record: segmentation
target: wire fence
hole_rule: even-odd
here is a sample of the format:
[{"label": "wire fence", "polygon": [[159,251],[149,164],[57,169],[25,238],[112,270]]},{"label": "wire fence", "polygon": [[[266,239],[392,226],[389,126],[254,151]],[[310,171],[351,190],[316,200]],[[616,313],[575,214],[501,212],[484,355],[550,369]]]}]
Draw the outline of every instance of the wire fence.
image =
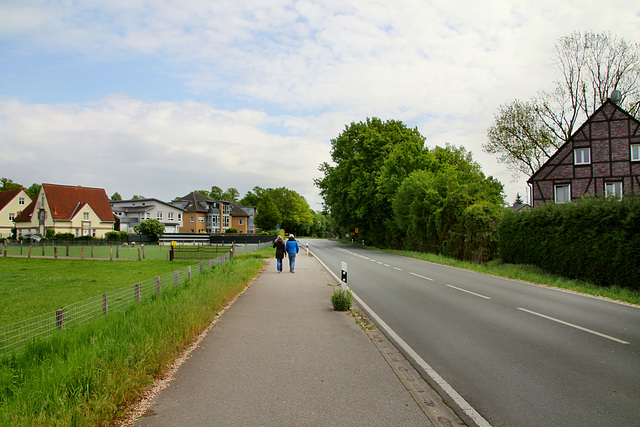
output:
[{"label": "wire fence", "polygon": [[0,357],[4,356],[22,349],[33,342],[51,337],[56,331],[69,329],[115,311],[121,311],[130,306],[160,294],[169,287],[178,286],[205,272],[210,270],[215,266],[219,266],[231,260],[233,256],[265,247],[271,243],[255,244],[235,245],[234,250],[214,258],[137,283],[119,288],[69,305],[53,312],[47,313],[5,326],[0,326]]}]

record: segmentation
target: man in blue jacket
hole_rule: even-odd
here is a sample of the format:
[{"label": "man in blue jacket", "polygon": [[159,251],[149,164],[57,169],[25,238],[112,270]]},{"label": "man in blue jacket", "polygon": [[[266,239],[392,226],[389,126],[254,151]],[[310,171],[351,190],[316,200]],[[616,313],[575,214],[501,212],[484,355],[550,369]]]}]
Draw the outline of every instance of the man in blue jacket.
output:
[{"label": "man in blue jacket", "polygon": [[290,273],[294,273],[295,264],[295,260],[296,256],[299,251],[299,244],[295,239],[293,234],[290,234],[287,242],[286,243],[285,248],[289,259]]}]

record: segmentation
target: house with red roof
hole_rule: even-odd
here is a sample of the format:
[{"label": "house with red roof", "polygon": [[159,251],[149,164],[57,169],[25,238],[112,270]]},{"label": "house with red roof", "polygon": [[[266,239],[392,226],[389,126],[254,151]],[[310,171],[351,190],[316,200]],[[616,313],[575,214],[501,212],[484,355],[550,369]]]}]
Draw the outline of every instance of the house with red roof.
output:
[{"label": "house with red roof", "polygon": [[55,233],[70,233],[77,237],[84,236],[90,236],[98,238],[104,238],[106,233],[114,230],[115,219],[105,189],[51,184],[42,184],[38,197],[29,204],[14,220],[20,237],[27,233],[46,235],[47,230],[51,230]]},{"label": "house with red roof", "polygon": [[32,201],[23,189],[19,190],[4,191],[0,192],[0,239],[8,238],[12,236],[11,232],[15,227],[14,221],[21,213]]}]

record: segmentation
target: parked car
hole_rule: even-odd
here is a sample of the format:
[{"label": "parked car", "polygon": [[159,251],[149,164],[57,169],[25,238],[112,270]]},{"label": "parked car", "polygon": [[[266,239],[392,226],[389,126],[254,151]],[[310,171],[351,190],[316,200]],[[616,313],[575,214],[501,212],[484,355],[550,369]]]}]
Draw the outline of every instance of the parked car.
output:
[{"label": "parked car", "polygon": [[42,238],[43,237],[37,234],[27,233],[23,235],[23,240],[27,240],[27,241],[31,240],[38,244]]}]

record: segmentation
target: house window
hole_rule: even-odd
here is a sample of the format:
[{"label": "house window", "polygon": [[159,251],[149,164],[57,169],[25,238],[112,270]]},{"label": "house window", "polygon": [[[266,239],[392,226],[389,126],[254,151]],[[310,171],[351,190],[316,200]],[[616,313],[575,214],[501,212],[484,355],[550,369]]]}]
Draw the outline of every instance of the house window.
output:
[{"label": "house window", "polygon": [[193,223],[195,222],[194,217],[195,216],[190,216],[190,222]]},{"label": "house window", "polygon": [[168,221],[173,221],[174,217],[173,219],[173,212],[168,212],[167,218],[168,216]]},{"label": "house window", "polygon": [[163,212],[161,211],[157,211],[157,220],[162,221],[163,217]]},{"label": "house window", "polygon": [[182,221],[182,214],[180,213],[178,213],[178,220],[179,222]]},{"label": "house window", "polygon": [[590,148],[579,148],[574,150],[574,161],[575,165],[584,165],[589,164],[591,163],[590,156]]},{"label": "house window", "polygon": [[83,220],[89,220],[89,214],[88,212],[84,212],[83,215]]},{"label": "house window", "polygon": [[239,221],[239,225],[242,225],[240,226],[244,225],[244,220],[240,219]]},{"label": "house window", "polygon": [[24,197],[20,197],[19,200],[19,205],[25,205],[25,199]]},{"label": "house window", "polygon": [[9,213],[9,221],[13,221],[15,218],[15,213]]},{"label": "house window", "polygon": [[631,161],[640,161],[640,144],[632,144],[631,147]]},{"label": "house window", "polygon": [[555,185],[554,187],[555,203],[565,203],[571,201],[571,197],[570,184],[563,184],[561,185]]},{"label": "house window", "polygon": [[203,223],[205,222],[205,218],[203,216],[199,216],[198,221],[199,219],[199,223]]},{"label": "house window", "polygon": [[607,197],[618,198],[619,200],[622,196],[622,182],[611,182],[605,184],[605,193]]}]

